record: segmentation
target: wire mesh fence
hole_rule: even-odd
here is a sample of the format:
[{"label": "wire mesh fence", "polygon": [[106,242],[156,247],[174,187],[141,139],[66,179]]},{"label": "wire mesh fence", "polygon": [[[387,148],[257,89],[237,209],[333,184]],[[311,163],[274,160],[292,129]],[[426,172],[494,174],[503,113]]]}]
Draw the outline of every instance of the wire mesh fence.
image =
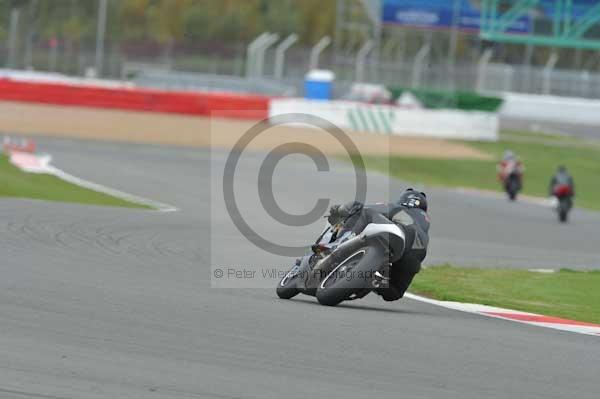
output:
[{"label": "wire mesh fence", "polygon": [[[103,68],[103,77],[114,79],[128,79],[145,86],[189,90],[228,90],[279,95],[302,94],[304,77],[309,68],[310,48],[293,48],[286,54],[284,71],[282,79],[275,79],[274,52],[273,47],[265,53],[263,77],[249,79],[245,77],[246,43],[225,46],[220,44],[175,45],[150,43],[107,43]],[[442,59],[427,60],[417,68],[413,54],[399,59],[382,58],[377,61],[374,57],[368,58],[364,68],[364,81],[388,86],[409,87],[448,90],[473,90],[489,92],[511,91],[525,93],[594,98],[600,98],[600,74],[594,71],[557,69],[548,70],[540,66],[518,65],[497,62],[488,64],[483,68],[475,61],[462,61],[454,64]],[[53,72],[79,76],[94,76],[95,49],[92,43],[77,44],[41,42],[32,44],[27,51],[23,45],[14,55],[13,68]],[[336,77],[336,96],[343,96],[356,80],[356,59],[352,57],[335,57],[332,51],[325,51],[319,59],[319,68],[334,70]],[[7,67],[10,50],[7,43],[0,41],[0,58]]]}]

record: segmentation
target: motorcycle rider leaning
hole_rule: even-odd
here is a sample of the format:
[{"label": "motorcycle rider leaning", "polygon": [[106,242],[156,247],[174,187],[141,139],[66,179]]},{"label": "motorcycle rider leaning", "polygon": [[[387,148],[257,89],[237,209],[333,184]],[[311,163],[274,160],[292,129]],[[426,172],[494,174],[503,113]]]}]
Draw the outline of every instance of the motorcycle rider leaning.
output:
[{"label": "motorcycle rider leaning", "polygon": [[429,240],[429,233],[430,222],[427,214],[428,206],[426,195],[409,187],[396,203],[390,204],[364,205],[359,202],[351,202],[344,205],[336,205],[331,208],[328,220],[332,226],[342,224],[345,229],[349,229],[355,234],[360,234],[369,223],[375,222],[383,216],[400,227],[403,231],[406,238],[402,255],[399,259],[392,264],[389,276],[382,276],[386,283],[383,287],[375,290],[378,295],[382,296],[385,301],[394,301],[402,298],[415,276],[421,270],[421,264],[426,257]]}]

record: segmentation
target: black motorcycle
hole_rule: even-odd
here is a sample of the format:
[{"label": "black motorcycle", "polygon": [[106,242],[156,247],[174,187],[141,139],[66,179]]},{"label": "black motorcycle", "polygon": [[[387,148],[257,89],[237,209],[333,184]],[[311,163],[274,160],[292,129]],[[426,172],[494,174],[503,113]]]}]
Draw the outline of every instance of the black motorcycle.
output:
[{"label": "black motorcycle", "polygon": [[556,209],[558,216],[560,222],[566,223],[568,219],[568,215],[573,205],[573,189],[571,185],[565,184],[561,184],[556,186],[553,190],[553,194],[556,199]]},{"label": "black motorcycle", "polygon": [[504,183],[506,192],[508,196],[511,201],[515,201],[519,192],[521,189],[520,175],[514,171],[508,175]]},{"label": "black motorcycle", "polygon": [[311,251],[296,261],[295,265],[283,278],[278,285],[276,291],[280,298],[289,299],[301,293],[316,297],[321,305],[334,306],[344,301],[362,298],[375,289],[387,287],[389,270],[394,261],[401,256],[404,247],[405,233],[400,227],[382,215],[377,215],[372,222],[359,234],[355,234],[341,226],[328,225],[312,247]]}]

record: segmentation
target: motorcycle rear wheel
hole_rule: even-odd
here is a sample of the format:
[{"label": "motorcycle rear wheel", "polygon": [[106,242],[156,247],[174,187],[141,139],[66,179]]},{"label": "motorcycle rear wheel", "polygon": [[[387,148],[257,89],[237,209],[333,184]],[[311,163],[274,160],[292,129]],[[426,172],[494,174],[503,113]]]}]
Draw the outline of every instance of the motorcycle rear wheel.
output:
[{"label": "motorcycle rear wheel", "polygon": [[568,219],[568,211],[563,209],[562,209],[558,211],[559,217],[559,221],[563,223],[566,223]]},{"label": "motorcycle rear wheel", "polygon": [[287,273],[279,283],[277,287],[276,292],[279,298],[284,299],[290,299],[294,297],[300,293],[300,291],[297,287],[297,282],[298,274],[294,275],[294,271],[297,270],[297,265]]},{"label": "motorcycle rear wheel", "polygon": [[385,254],[382,248],[378,246],[366,246],[353,252],[342,261],[334,265],[332,269],[321,281],[317,289],[316,296],[319,303],[326,306],[335,306],[344,301],[344,300],[353,299],[352,296],[359,294],[364,297],[365,289],[369,290],[375,288],[370,286],[373,274],[384,261]]},{"label": "motorcycle rear wheel", "polygon": [[570,198],[559,198],[559,202],[557,211],[558,211],[559,222],[566,223],[568,219],[568,214],[571,208],[572,204]]}]

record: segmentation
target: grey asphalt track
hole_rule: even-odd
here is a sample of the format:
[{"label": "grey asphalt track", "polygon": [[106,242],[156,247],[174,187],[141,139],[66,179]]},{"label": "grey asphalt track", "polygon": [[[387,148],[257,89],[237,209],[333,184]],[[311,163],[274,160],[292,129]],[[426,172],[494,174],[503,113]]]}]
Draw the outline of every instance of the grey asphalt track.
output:
[{"label": "grey asphalt track", "polygon": [[[373,296],[335,308],[321,307],[309,296],[286,301],[276,299],[272,281],[233,281],[240,289],[211,288],[211,268],[287,266],[291,260],[257,249],[238,233],[224,210],[219,183],[227,152],[41,139],[39,147],[55,156],[55,165],[83,178],[179,207],[181,212],[166,213],[11,199],[0,199],[0,398],[366,398],[536,398],[597,398],[600,352],[599,339],[466,314],[408,300],[388,304]],[[504,265],[519,267],[598,267],[600,260],[595,238],[600,232],[600,216],[577,210],[570,225],[560,226],[551,211],[537,206],[434,189],[430,191],[433,225],[430,263],[449,262],[479,266]],[[350,198],[354,178],[350,165],[333,163],[331,173],[318,173],[310,160],[299,155],[283,159],[274,176],[274,194],[284,210],[299,213],[308,211],[319,196],[338,202]],[[264,154],[248,153],[239,168],[236,182],[242,214],[262,235],[289,245],[301,245],[315,236],[316,225],[295,229],[270,222],[256,200],[256,172]],[[369,177],[369,202],[396,195],[404,185],[375,174]],[[269,288],[243,288],[255,284]]]}]

